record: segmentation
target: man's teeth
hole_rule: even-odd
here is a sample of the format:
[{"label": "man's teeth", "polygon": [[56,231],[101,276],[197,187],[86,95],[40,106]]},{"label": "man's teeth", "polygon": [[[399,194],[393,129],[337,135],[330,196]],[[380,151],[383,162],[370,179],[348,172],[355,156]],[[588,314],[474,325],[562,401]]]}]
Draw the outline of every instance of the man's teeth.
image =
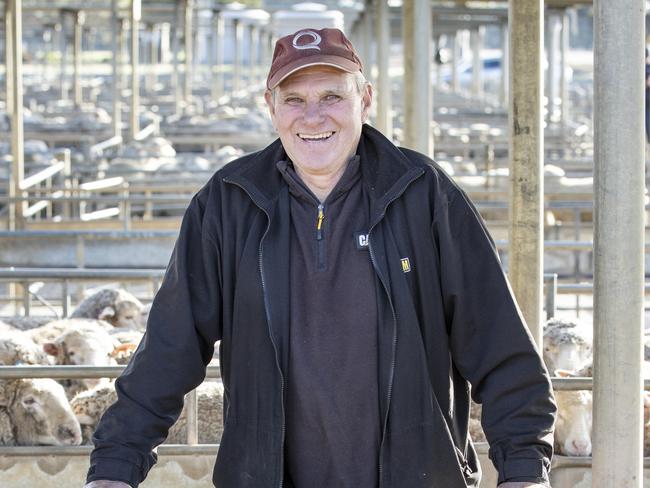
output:
[{"label": "man's teeth", "polygon": [[299,133],[298,135],[301,139],[308,140],[322,140],[326,139],[330,137],[335,133],[331,131],[328,131],[330,132],[326,132],[317,134],[305,134]]}]

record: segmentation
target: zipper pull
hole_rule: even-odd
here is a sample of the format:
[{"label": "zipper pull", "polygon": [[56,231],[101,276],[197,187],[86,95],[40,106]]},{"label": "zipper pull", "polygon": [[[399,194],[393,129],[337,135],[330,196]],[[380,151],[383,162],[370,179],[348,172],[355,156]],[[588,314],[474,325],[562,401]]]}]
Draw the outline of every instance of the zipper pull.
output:
[{"label": "zipper pull", "polygon": [[321,240],[322,238],[322,225],[324,218],[324,206],[321,202],[318,207],[318,218],[316,227],[317,233],[317,240]]}]

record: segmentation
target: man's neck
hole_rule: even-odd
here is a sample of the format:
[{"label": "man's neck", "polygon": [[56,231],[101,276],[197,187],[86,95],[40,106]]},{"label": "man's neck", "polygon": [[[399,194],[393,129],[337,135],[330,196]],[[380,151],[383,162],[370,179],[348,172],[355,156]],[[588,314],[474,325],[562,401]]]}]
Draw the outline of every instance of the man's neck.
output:
[{"label": "man's neck", "polygon": [[313,194],[317,197],[320,202],[324,202],[341,178],[344,173],[349,161],[348,161],[339,168],[335,172],[319,174],[321,173],[314,174],[302,171],[300,168],[294,165],[294,169],[300,178]]}]

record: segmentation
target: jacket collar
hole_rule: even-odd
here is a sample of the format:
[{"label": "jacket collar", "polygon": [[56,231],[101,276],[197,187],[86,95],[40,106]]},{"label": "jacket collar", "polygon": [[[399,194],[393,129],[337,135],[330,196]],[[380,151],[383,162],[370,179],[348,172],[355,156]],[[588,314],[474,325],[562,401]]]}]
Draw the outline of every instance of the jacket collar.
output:
[{"label": "jacket collar", "polygon": [[[409,160],[404,153],[377,130],[364,123],[357,152],[361,161],[361,177],[370,198],[371,220],[379,219],[386,206],[403,192],[407,185],[425,172],[423,168]],[[231,173],[225,180],[237,184],[246,190],[257,205],[268,212],[286,183],[276,165],[280,161],[288,159],[279,138],[275,141],[252,157],[248,162]]]}]

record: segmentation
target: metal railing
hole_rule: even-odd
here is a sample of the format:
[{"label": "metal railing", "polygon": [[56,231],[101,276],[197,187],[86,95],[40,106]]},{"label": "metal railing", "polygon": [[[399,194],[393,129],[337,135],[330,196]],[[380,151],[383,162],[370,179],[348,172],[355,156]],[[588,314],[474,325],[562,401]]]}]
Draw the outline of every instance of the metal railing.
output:
[{"label": "metal railing", "polygon": [[[29,288],[30,283],[46,281],[62,283],[61,298],[63,317],[67,317],[70,307],[69,282],[105,281],[134,282],[151,282],[153,294],[157,291],[165,273],[165,269],[161,268],[137,269],[111,268],[94,269],[84,268],[18,268],[12,267],[0,268],[0,282],[8,282],[20,284],[22,288],[22,300],[26,316],[30,313],[31,294]],[[547,320],[556,315],[558,294],[571,295],[589,295],[593,293],[593,283],[559,283],[557,273],[544,273],[545,297],[545,307]],[[591,249],[591,243],[559,242],[548,247],[559,249]],[[112,233],[100,232],[102,233],[91,233],[92,236],[111,237]],[[644,289],[646,295],[650,294],[650,283],[646,283]],[[168,237],[176,235],[172,232],[165,232],[163,236]],[[650,245],[646,245],[646,251],[650,250]]]},{"label": "metal railing", "polygon": [[21,284],[23,296],[22,298],[25,316],[30,316],[32,294],[30,290],[30,283],[46,281],[55,282],[61,282],[62,286],[61,292],[62,316],[68,317],[70,309],[70,303],[69,282],[103,281],[138,282],[148,281],[152,283],[153,291],[152,296],[156,292],[165,273],[165,269],[97,269],[75,268],[0,268],[0,282],[9,282]]},{"label": "metal railing", "polygon": [[[117,378],[127,366],[75,366],[61,365],[51,366],[29,365],[21,365],[19,366],[0,366],[0,380],[30,378],[73,379],[102,378]],[[198,445],[198,409],[197,392],[195,388],[185,396],[185,406],[187,418],[187,439],[188,445]],[[221,375],[219,366],[207,366],[206,371],[206,379],[220,379]]]}]

